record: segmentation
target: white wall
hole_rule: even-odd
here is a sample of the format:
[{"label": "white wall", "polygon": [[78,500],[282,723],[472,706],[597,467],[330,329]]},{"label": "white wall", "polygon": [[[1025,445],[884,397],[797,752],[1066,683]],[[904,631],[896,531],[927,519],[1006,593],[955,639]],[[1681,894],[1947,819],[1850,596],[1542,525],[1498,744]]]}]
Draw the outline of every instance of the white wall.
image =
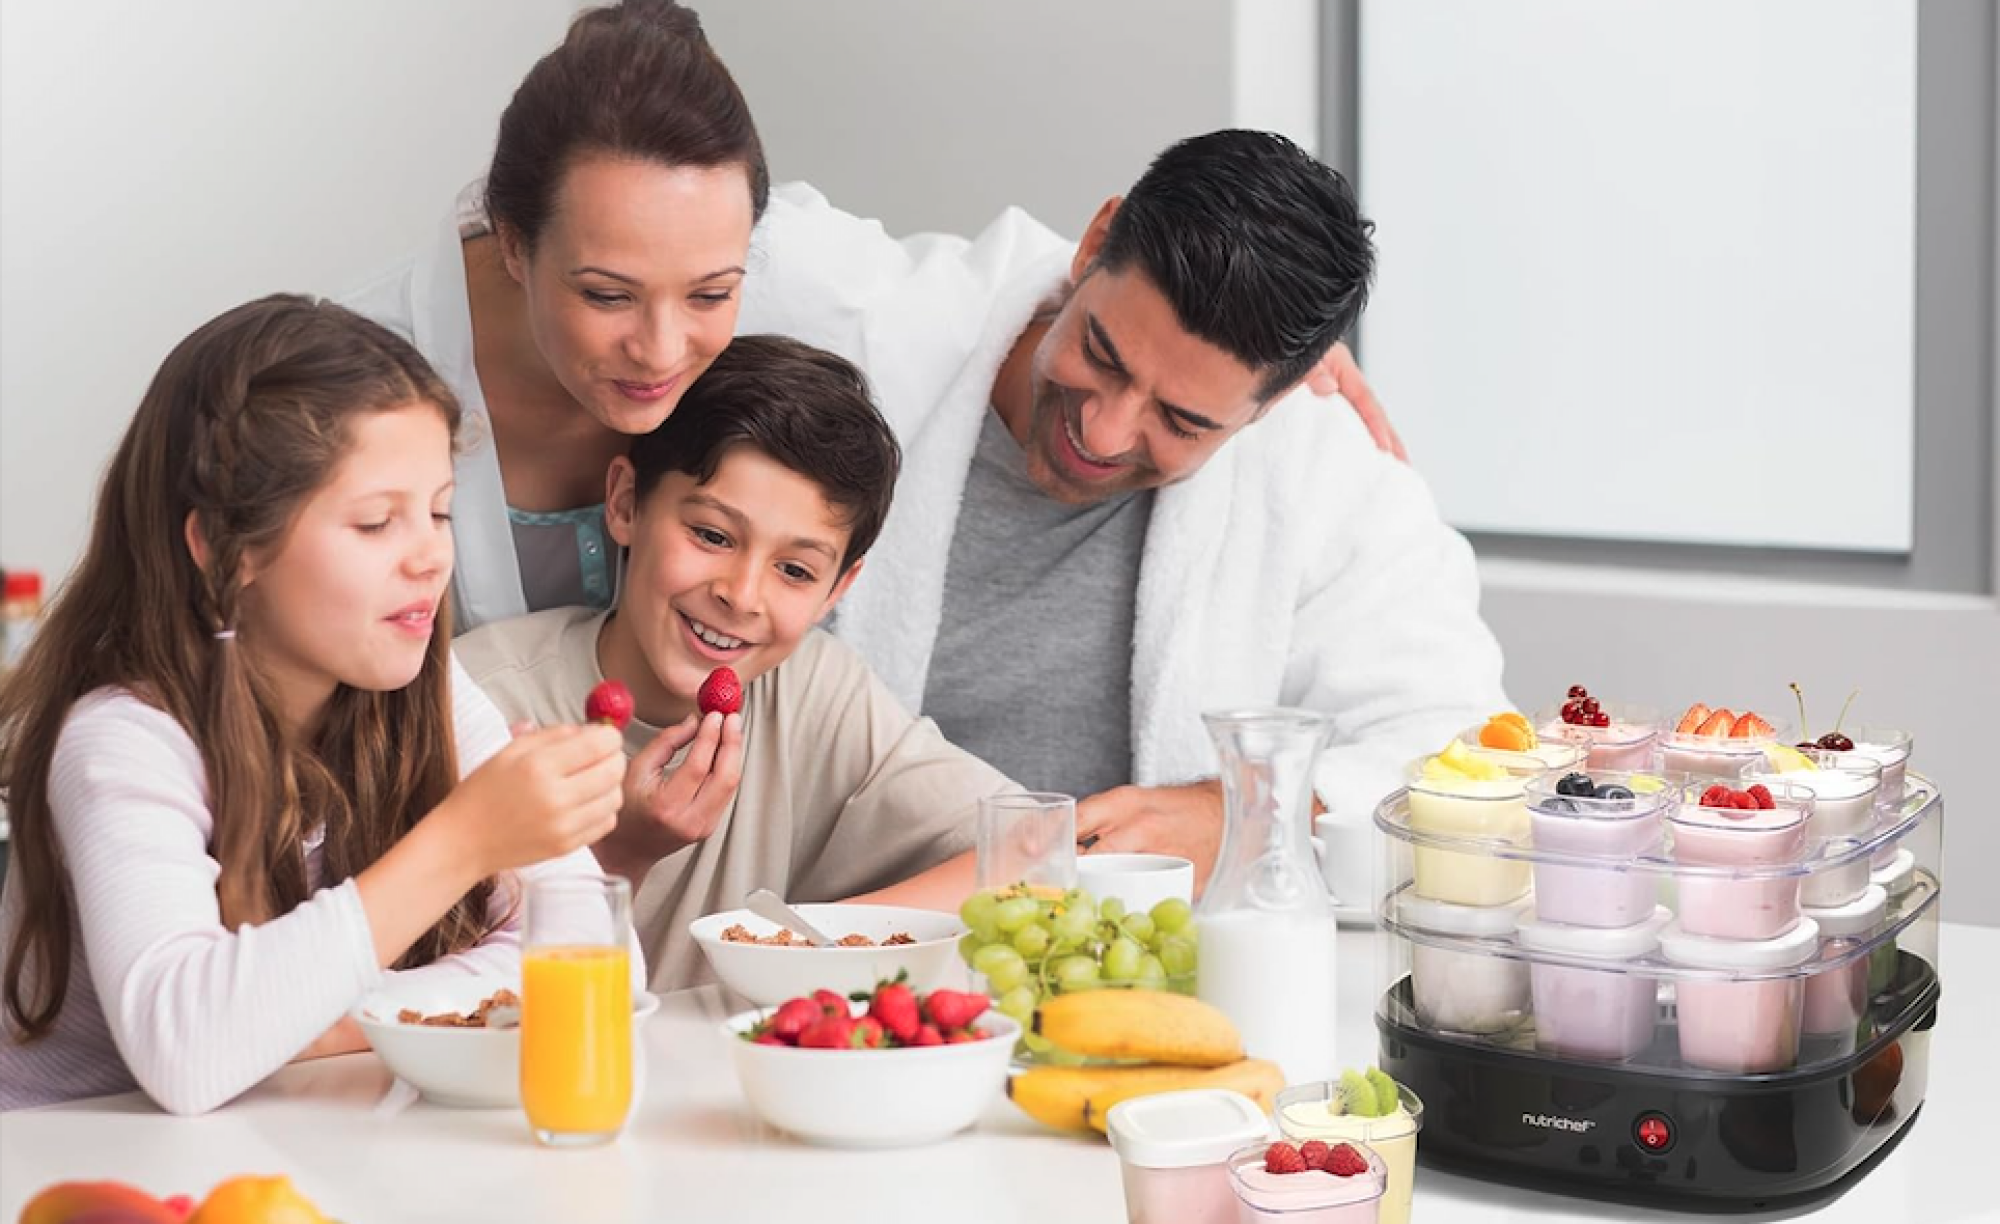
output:
[{"label": "white wall", "polygon": [[281,290],[333,294],[430,239],[458,187],[483,169],[504,104],[532,62],[558,43],[574,6],[571,0],[423,0],[351,0],[337,5],[210,0],[197,4],[89,4],[58,0],[9,0],[0,11],[0,564],[65,574],[84,544],[98,475],[154,369],[173,344],[207,318],[250,297]]},{"label": "white wall", "polygon": [[752,104],[776,179],[807,179],[848,210],[881,218],[892,232],[977,232],[1008,204],[1018,204],[1060,232],[1078,235],[1102,200],[1129,187],[1154,155],[1179,138],[1232,124],[1281,130],[1311,148],[1317,137],[1316,13],[1313,0],[1027,0],[982,5],[915,0],[713,0],[699,5],[705,28]]}]

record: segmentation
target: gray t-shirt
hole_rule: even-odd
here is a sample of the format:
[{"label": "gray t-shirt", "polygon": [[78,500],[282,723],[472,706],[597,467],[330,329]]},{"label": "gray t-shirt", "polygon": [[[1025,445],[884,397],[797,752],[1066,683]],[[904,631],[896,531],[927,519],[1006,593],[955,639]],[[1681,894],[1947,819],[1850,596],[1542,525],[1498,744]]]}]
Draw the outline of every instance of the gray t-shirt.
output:
[{"label": "gray t-shirt", "polygon": [[1083,507],[1060,504],[1038,489],[1027,476],[1024,453],[997,414],[988,410],[968,476],[947,567],[941,625],[926,684],[922,708],[952,742],[979,756],[1025,787],[1085,796],[1131,781],[1131,657],[1139,568],[1153,499],[1150,490]]}]

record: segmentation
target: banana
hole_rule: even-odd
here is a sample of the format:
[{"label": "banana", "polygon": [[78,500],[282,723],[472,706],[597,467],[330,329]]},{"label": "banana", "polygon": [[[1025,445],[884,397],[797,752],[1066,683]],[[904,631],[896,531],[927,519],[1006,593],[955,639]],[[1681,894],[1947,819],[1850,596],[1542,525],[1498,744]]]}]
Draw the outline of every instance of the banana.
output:
[{"label": "banana", "polygon": [[1033,1019],[1035,1031],[1058,1047],[1086,1057],[1201,1067],[1222,1066],[1244,1058],[1240,1035],[1227,1016],[1215,1007],[1191,996],[1152,990],[1096,990],[1060,995],[1042,1004]]},{"label": "banana", "polygon": [[1249,1095],[1268,1112],[1285,1080],[1276,1065],[1262,1060],[1244,1059],[1215,1069],[1157,1065],[1109,1067],[1036,1067],[1017,1074],[1008,1083],[1008,1095],[1025,1113],[1046,1125],[1060,1130],[1106,1130],[1109,1110],[1119,1102],[1139,1096],[1195,1088],[1227,1088]]}]

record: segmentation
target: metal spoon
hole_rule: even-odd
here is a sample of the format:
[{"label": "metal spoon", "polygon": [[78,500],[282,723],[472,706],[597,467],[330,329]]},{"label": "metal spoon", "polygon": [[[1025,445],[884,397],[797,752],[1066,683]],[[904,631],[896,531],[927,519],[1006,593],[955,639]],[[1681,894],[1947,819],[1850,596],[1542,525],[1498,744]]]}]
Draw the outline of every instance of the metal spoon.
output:
[{"label": "metal spoon", "polygon": [[747,908],[754,914],[769,921],[777,923],[805,937],[816,947],[833,947],[837,942],[817,929],[771,890],[761,888],[750,892],[745,902]]}]

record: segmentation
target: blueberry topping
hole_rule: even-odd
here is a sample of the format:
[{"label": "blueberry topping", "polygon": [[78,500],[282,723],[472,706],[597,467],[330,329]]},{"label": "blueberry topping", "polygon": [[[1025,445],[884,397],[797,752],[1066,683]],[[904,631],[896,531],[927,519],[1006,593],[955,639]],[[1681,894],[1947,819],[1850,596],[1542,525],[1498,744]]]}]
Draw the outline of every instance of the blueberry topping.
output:
[{"label": "blueberry topping", "polygon": [[1559,795],[1578,797],[1592,797],[1595,793],[1594,784],[1588,775],[1581,773],[1571,773],[1559,779],[1555,789]]},{"label": "blueberry topping", "polygon": [[1635,798],[1634,792],[1627,787],[1621,785],[1613,784],[1601,788],[1596,791],[1595,797],[1608,800],[1627,799],[1627,800]]}]

